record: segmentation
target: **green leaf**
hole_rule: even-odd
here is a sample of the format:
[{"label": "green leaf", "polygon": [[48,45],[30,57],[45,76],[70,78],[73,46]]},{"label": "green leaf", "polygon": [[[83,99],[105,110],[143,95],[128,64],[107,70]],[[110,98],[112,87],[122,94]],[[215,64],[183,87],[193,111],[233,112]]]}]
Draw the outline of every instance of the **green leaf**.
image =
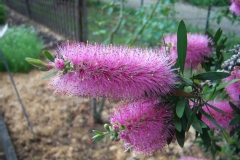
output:
[{"label": "green leaf", "polygon": [[191,117],[190,115],[187,127],[188,129],[190,127],[196,117],[196,115],[197,111],[201,108],[200,104],[199,106],[195,106],[192,113],[191,112]]},{"label": "green leaf", "polygon": [[51,77],[57,74],[59,72],[57,71],[53,72],[53,73],[43,76],[42,79],[46,79]]},{"label": "green leaf", "polygon": [[209,36],[207,37],[211,37],[209,38],[213,39],[213,35],[208,31],[206,31],[205,34]]},{"label": "green leaf", "polygon": [[222,34],[222,30],[223,29],[219,28],[216,33],[213,39],[214,42],[216,43],[220,38]]},{"label": "green leaf", "polygon": [[200,111],[205,117],[206,118],[212,122],[214,124],[223,132],[224,132],[224,130],[217,122],[217,121],[208,114],[201,108]]},{"label": "green leaf", "polygon": [[208,147],[212,146],[211,145],[211,141],[210,137],[208,133],[208,129],[203,128],[205,129],[203,129],[203,134],[200,134],[201,137],[204,142],[207,146]]},{"label": "green leaf", "polygon": [[186,99],[184,98],[180,98],[178,102],[177,101],[176,109],[176,113],[179,118],[181,118],[183,115],[185,109]]},{"label": "green leaf", "polygon": [[186,103],[185,110],[185,114],[188,119],[189,119],[193,111],[192,110],[190,107],[189,103]]},{"label": "green leaf", "polygon": [[102,141],[100,140],[104,139],[105,135],[94,135],[96,136],[92,137],[93,141],[95,142]]},{"label": "green leaf", "polygon": [[91,130],[97,135],[102,135],[103,133],[103,132],[95,130]]},{"label": "green leaf", "polygon": [[38,68],[39,70],[44,71],[49,71],[51,69],[45,68]]},{"label": "green leaf", "polygon": [[181,122],[179,117],[175,114],[174,117],[174,125],[176,129],[180,132],[182,129],[182,127]]},{"label": "green leaf", "polygon": [[215,95],[216,97],[216,89],[217,85],[216,87],[215,85],[214,90],[208,98],[208,101],[207,102],[211,100]]},{"label": "green leaf", "polygon": [[200,121],[199,121],[201,125],[202,128],[208,128],[208,127],[204,122]]},{"label": "green leaf", "polygon": [[198,138],[199,132],[195,131],[195,140]]},{"label": "green leaf", "polygon": [[180,132],[176,131],[176,136],[178,144],[183,148],[184,144],[185,136],[185,132],[183,131]]},{"label": "green leaf", "polygon": [[240,132],[240,126],[237,127],[232,129],[230,133],[230,136],[232,136],[236,133],[238,133],[240,135],[238,132]]},{"label": "green leaf", "polygon": [[177,47],[178,57],[177,62],[179,66],[182,73],[184,72],[184,68],[186,56],[187,46],[187,33],[185,24],[183,20],[181,20],[178,26],[177,37]]},{"label": "green leaf", "polygon": [[235,125],[240,123],[240,115],[237,116],[230,121],[229,125]]},{"label": "green leaf", "polygon": [[45,57],[48,59],[52,62],[54,62],[54,58],[51,54],[51,53],[46,50],[44,52]]},{"label": "green leaf", "polygon": [[229,104],[234,111],[238,114],[240,114],[240,109],[231,102],[229,100]]},{"label": "green leaf", "polygon": [[35,59],[27,57],[28,58],[25,58],[26,61],[32,65],[39,68],[48,68],[48,64],[38,59]]},{"label": "green leaf", "polygon": [[227,78],[229,75],[230,77],[230,74],[225,72],[205,72],[207,73],[202,73],[194,76],[192,77],[193,79],[206,80],[217,80]]},{"label": "green leaf", "polygon": [[182,81],[186,83],[187,85],[192,86],[193,82],[193,81],[188,78],[184,77],[181,77]]},{"label": "green leaf", "polygon": [[194,118],[192,125],[194,129],[198,132],[202,134],[203,133],[201,124],[200,123],[198,119],[196,118]]},{"label": "green leaf", "polygon": [[239,81],[240,81],[240,79],[235,79],[233,80],[222,84],[217,87],[215,88],[217,89],[213,89],[209,90],[208,91],[203,93],[203,94],[207,94],[211,93],[215,90],[216,91],[220,90],[226,87],[227,86]]},{"label": "green leaf", "polygon": [[225,112],[207,103],[206,106],[211,108],[220,113],[225,115]]},{"label": "green leaf", "polygon": [[184,114],[180,120],[181,120],[182,130],[186,131],[187,133],[188,129],[187,126],[188,120],[187,116]]}]

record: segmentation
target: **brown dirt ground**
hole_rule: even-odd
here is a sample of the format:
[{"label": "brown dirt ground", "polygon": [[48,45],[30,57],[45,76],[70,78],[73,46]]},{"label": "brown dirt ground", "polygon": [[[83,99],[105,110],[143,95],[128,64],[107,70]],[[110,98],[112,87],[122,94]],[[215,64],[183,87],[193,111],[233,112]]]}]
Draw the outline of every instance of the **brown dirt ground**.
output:
[{"label": "brown dirt ground", "polygon": [[[46,73],[35,70],[33,70],[26,74],[15,73],[13,76],[22,100],[32,125],[37,141],[34,142],[21,108],[9,77],[7,73],[0,73],[0,112],[3,116],[8,128],[19,159],[23,159],[28,160],[32,159],[37,160],[48,159],[65,160],[114,160],[112,159],[123,160],[135,157],[135,159],[142,160],[146,159],[151,160],[156,160],[177,159],[183,155],[188,155],[198,157],[204,157],[203,152],[195,145],[193,145],[194,134],[190,134],[186,141],[184,149],[179,148],[176,143],[167,147],[162,153],[155,153],[152,157],[136,156],[132,153],[124,153],[122,142],[118,143],[112,142],[108,140],[96,143],[92,142],[91,138],[93,135],[92,130],[97,129],[102,130],[103,126],[98,124],[94,124],[89,99],[79,98],[53,94],[51,89],[48,87],[49,79],[41,80],[41,77],[45,75]],[[103,121],[107,123],[110,108],[114,107],[116,103],[107,102],[105,106],[106,109],[103,112]]]},{"label": "brown dirt ground", "polygon": [[[16,94],[7,73],[0,73],[0,114],[3,116],[8,128],[16,151],[19,159],[30,160],[101,160],[158,160],[177,159],[182,156],[206,157],[207,155],[193,143],[194,137],[194,131],[187,135],[187,139],[183,150],[176,143],[166,147],[163,152],[156,153],[152,156],[148,157],[139,155],[138,156],[131,152],[129,153],[124,153],[122,142],[116,143],[108,140],[96,143],[92,142],[91,138],[93,135],[92,130],[95,129],[102,130],[103,126],[98,124],[93,123],[92,113],[89,99],[57,95],[52,92],[48,87],[49,79],[41,80],[41,79],[46,73],[34,70],[28,73],[15,73],[13,76],[23,103],[24,104],[35,134],[37,141],[34,141],[24,116]],[[47,37],[46,35],[55,35],[50,30],[31,21],[27,19],[18,23],[30,24],[37,27],[41,37]],[[103,112],[103,121],[107,123],[109,115],[109,109],[117,105],[115,103],[106,102],[104,111]],[[11,20],[16,22],[17,13],[11,13],[16,18]]]}]

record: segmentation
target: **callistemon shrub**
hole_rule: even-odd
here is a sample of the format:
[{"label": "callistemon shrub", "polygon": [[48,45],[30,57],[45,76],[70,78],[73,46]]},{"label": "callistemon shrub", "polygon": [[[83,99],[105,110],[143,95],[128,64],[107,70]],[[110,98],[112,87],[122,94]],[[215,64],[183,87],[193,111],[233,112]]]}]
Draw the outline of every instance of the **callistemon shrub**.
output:
[{"label": "callistemon shrub", "polygon": [[143,49],[134,47],[92,44],[75,43],[73,44],[66,44],[58,47],[58,48],[55,52],[56,58],[53,65],[59,70],[58,74],[53,78],[50,86],[54,89],[56,93],[78,96],[89,97],[100,97],[125,100],[138,99],[147,96],[154,97],[163,96],[169,93],[175,84],[177,75],[174,73],[174,69],[171,69],[172,63],[169,63],[169,57],[162,53],[160,55],[159,51],[150,49]]},{"label": "callistemon shrub", "polygon": [[[192,67],[192,68],[196,68],[197,67],[199,63],[201,63],[205,61],[206,57],[211,57],[212,55],[212,48],[210,45],[212,42],[210,38],[209,39],[207,35],[198,34],[196,33],[194,34],[188,33],[187,36],[187,51],[186,55],[185,68],[188,69]],[[171,60],[175,62],[178,57],[177,48],[177,35],[175,34],[168,34],[170,35],[166,35],[163,39],[163,44],[160,48],[161,51],[165,51],[169,52]]]},{"label": "callistemon shrub", "polygon": [[161,150],[170,142],[175,140],[175,129],[173,123],[173,112],[168,104],[164,103],[161,103],[157,100],[138,100],[140,101],[131,102],[119,106],[114,109],[110,121],[116,131],[120,129],[119,138],[123,140],[125,148],[130,148],[137,153],[149,155],[156,151]]},{"label": "callistemon shrub", "polygon": [[[206,106],[206,105],[202,107],[202,109],[214,118],[221,127],[226,128],[230,128],[229,123],[234,117],[235,115],[233,110],[229,104],[229,101],[210,101],[209,104],[223,111],[226,114],[223,114],[215,110],[210,107]],[[202,115],[202,121],[208,125],[210,129],[217,129],[219,128],[208,119]]]},{"label": "callistemon shrub", "polygon": [[[234,83],[229,85],[225,88],[232,101],[235,103],[235,102],[240,101],[240,81],[238,81]],[[235,66],[233,71],[232,71],[230,76],[227,78],[226,79],[227,82],[229,82],[235,79],[240,79],[240,68],[237,66]]]},{"label": "callistemon shrub", "polygon": [[240,0],[231,0],[232,3],[231,4],[229,8],[229,10],[236,14],[236,15],[240,16]]}]

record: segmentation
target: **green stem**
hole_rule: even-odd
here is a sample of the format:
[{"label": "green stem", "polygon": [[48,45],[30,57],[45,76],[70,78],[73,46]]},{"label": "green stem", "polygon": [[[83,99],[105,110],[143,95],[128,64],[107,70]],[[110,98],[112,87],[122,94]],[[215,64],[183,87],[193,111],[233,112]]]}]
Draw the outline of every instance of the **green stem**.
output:
[{"label": "green stem", "polygon": [[123,19],[123,6],[124,0],[121,0],[120,7],[119,19],[116,25],[112,30],[110,34],[110,40],[109,41],[111,45],[113,42],[114,36],[120,27]]},{"label": "green stem", "polygon": [[130,46],[132,46],[135,42],[136,41],[138,36],[142,33],[148,23],[152,18],[160,2],[160,0],[158,0],[153,9],[151,13],[148,18],[138,31],[133,37],[129,43]]}]

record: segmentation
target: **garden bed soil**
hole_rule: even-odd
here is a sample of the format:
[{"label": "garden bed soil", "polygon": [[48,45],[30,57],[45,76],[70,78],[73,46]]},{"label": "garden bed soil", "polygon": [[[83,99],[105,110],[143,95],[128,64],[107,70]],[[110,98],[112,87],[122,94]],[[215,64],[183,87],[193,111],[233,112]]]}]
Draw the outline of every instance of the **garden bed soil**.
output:
[{"label": "garden bed soil", "polygon": [[[36,160],[49,159],[59,159],[74,160],[78,159],[83,160],[124,160],[128,158],[136,157],[132,152],[128,153],[124,153],[123,145],[122,142],[118,143],[108,141],[110,140],[95,143],[90,139],[93,135],[92,130],[94,129],[103,130],[103,124],[93,124],[92,112],[89,99],[53,94],[52,90],[48,87],[49,79],[43,80],[41,79],[46,73],[36,70],[32,70],[31,72],[23,74],[19,73],[12,74],[17,86],[19,93],[24,104],[35,134],[37,140],[34,140],[26,121],[9,77],[7,73],[0,73],[0,82],[1,86],[0,91],[0,112],[3,116],[8,128],[19,159],[23,159],[28,160],[32,159]],[[151,160],[158,159],[171,159],[178,158],[183,155],[189,155],[197,157],[202,157],[203,153],[197,146],[192,143],[194,139],[194,132],[191,133],[185,143],[184,149],[182,149],[175,143],[165,148],[165,152],[155,154],[151,157],[137,156],[136,159],[143,160],[147,159]],[[103,112],[103,120],[106,124],[109,117],[109,112],[112,107],[116,106],[116,103],[106,102],[104,111]]]},{"label": "garden bed soil", "polygon": [[[134,155],[134,152],[124,153],[123,142],[111,142],[108,140],[100,142],[94,143],[91,138],[93,136],[92,129],[103,130],[103,124],[94,124],[92,116],[92,111],[90,105],[90,99],[60,95],[55,95],[48,86],[49,79],[44,80],[40,79],[47,74],[37,70],[33,70],[28,73],[16,73],[12,75],[14,79],[23,103],[24,104],[32,126],[36,139],[33,138],[26,121],[16,94],[10,80],[9,76],[6,72],[0,73],[0,114],[3,116],[19,159],[23,160],[61,160],[118,160],[158,160],[177,159],[183,156],[206,157],[205,153],[194,144],[193,141],[195,136],[192,130],[188,136],[183,150],[175,143],[168,146],[162,152],[156,153],[151,156]],[[45,48],[52,48],[58,43],[64,42],[65,39],[52,32],[48,29],[24,17],[19,15],[11,10],[8,10],[10,15],[9,22],[10,25],[19,25],[24,24],[33,25],[39,32],[39,36],[43,38],[45,43]],[[103,114],[103,121],[107,124],[109,117],[109,110],[118,104],[111,102],[106,102]],[[0,157],[3,157],[1,151]]]}]

